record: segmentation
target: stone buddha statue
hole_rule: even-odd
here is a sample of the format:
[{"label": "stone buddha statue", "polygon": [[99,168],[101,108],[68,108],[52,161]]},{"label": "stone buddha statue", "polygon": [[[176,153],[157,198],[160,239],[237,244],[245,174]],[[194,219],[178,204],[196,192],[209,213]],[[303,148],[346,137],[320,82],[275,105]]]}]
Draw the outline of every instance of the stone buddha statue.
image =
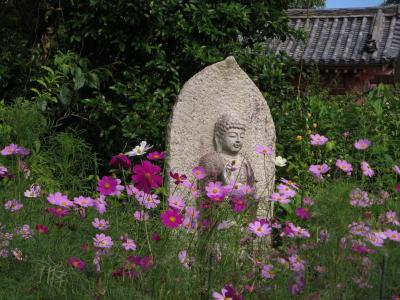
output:
[{"label": "stone buddha statue", "polygon": [[240,154],[245,136],[246,126],[239,116],[233,113],[224,113],[218,117],[214,127],[214,145],[215,151],[208,153],[200,158],[199,165],[205,169],[206,176],[205,181],[220,181],[225,185],[233,182],[237,183],[246,184],[250,186],[254,186],[254,173],[249,160]]}]

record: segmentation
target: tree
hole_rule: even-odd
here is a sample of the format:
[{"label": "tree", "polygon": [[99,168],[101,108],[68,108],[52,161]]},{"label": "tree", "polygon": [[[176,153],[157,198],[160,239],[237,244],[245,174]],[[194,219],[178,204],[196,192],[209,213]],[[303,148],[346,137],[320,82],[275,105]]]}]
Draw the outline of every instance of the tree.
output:
[{"label": "tree", "polygon": [[[8,58],[0,57],[0,71],[13,76],[4,79],[3,88],[0,92],[0,97],[8,101],[16,96],[34,97],[35,101],[54,118],[62,120],[63,126],[72,126],[85,130],[87,140],[96,146],[96,150],[108,155],[122,151],[126,143],[133,144],[142,139],[163,146],[165,137],[165,128],[177,95],[184,82],[202,68],[233,54],[263,91],[271,93],[279,93],[290,86],[284,82],[291,65],[284,59],[265,54],[265,40],[271,37],[278,37],[283,39],[291,33],[285,12],[289,1],[242,0],[231,1],[213,0],[171,0],[159,1],[137,0],[102,0],[80,1],[33,0],[27,5],[25,0],[0,1],[0,10],[11,22],[6,33],[0,33],[0,40],[6,40],[12,31],[22,33],[13,40],[26,52],[22,68],[13,48],[7,48],[8,43],[4,43]],[[10,71],[9,61],[16,62],[23,72]]]},{"label": "tree", "polygon": [[384,5],[399,4],[400,4],[400,0],[385,0],[383,4]]},{"label": "tree", "polygon": [[290,8],[300,8],[305,9],[310,8],[321,8],[325,7],[325,0],[293,0],[289,5]]}]

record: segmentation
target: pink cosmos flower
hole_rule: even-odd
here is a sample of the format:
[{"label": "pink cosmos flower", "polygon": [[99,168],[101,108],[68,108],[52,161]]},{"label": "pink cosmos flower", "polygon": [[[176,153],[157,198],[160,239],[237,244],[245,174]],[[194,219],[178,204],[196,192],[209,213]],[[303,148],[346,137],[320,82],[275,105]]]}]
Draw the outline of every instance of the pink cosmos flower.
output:
[{"label": "pink cosmos flower", "polygon": [[41,193],[41,189],[39,184],[32,184],[29,189],[28,189],[24,192],[24,196],[28,198],[35,198],[39,197]]},{"label": "pink cosmos flower", "polygon": [[278,193],[272,193],[270,196],[270,201],[274,202],[278,202],[282,204],[287,204],[291,202],[290,198],[288,198],[288,196]]},{"label": "pink cosmos flower", "polygon": [[164,159],[166,155],[165,156],[165,152],[159,152],[155,151],[153,152],[152,152],[147,155],[147,159],[152,160],[160,160]]},{"label": "pink cosmos flower", "polygon": [[133,251],[135,251],[137,247],[135,241],[131,239],[130,239],[126,236],[122,236],[119,238],[123,241],[122,246],[126,251],[132,250]]},{"label": "pink cosmos flower", "polygon": [[349,176],[351,175],[353,168],[352,170],[352,165],[345,160],[340,160],[339,158],[336,162],[336,166],[341,170],[347,174]]},{"label": "pink cosmos flower", "polygon": [[185,207],[185,200],[181,197],[178,195],[170,195],[168,198],[168,202],[169,206],[176,209],[180,211]]},{"label": "pink cosmos flower", "polygon": [[361,140],[357,140],[354,145],[357,150],[365,150],[370,147],[371,143],[371,141],[367,139],[359,139]]},{"label": "pink cosmos flower", "polygon": [[395,187],[396,192],[400,193],[400,183],[397,183]]},{"label": "pink cosmos flower", "polygon": [[350,132],[349,131],[344,131],[342,134],[342,136],[345,140],[350,134]]},{"label": "pink cosmos flower", "polygon": [[295,190],[298,190],[299,188],[298,184],[297,184],[291,180],[286,179],[284,178],[280,178],[280,182],[286,185]]},{"label": "pink cosmos flower", "polygon": [[27,240],[27,239],[31,238],[34,233],[33,231],[28,224],[25,224],[20,227],[20,228],[16,230],[17,234],[22,236],[23,238]]},{"label": "pink cosmos flower", "polygon": [[23,205],[20,201],[16,200],[9,200],[4,204],[4,208],[9,211],[11,212],[15,212],[19,210],[23,207]]},{"label": "pink cosmos flower", "polygon": [[116,188],[116,190],[114,192],[110,193],[110,196],[120,196],[122,191],[125,189],[123,185],[121,185],[121,179],[116,178],[117,183]]},{"label": "pink cosmos flower", "polygon": [[161,216],[162,222],[167,228],[174,228],[178,227],[182,224],[183,216],[175,210],[170,209],[160,214],[162,215]]},{"label": "pink cosmos flower", "polygon": [[93,201],[93,199],[89,197],[79,196],[80,197],[76,197],[73,199],[75,204],[85,208],[93,206],[94,199]]},{"label": "pink cosmos flower", "polygon": [[353,206],[363,207],[363,208],[372,206],[373,205],[373,201],[369,198],[368,192],[362,191],[358,188],[357,188],[353,190],[350,195],[350,204]]},{"label": "pink cosmos flower", "polygon": [[0,166],[0,178],[7,176],[8,172],[8,170],[5,166],[1,165]]},{"label": "pink cosmos flower", "polygon": [[26,156],[30,154],[30,150],[24,147],[20,146],[19,145],[15,152],[15,154],[20,156],[22,157]]},{"label": "pink cosmos flower", "polygon": [[384,241],[385,238],[386,240],[386,236],[384,233],[380,232],[371,232],[366,235],[366,240],[367,240],[375,246],[378,247],[383,247]]},{"label": "pink cosmos flower", "polygon": [[350,233],[354,235],[359,236],[365,237],[370,231],[370,227],[368,226],[363,222],[354,222],[348,225],[348,226]]},{"label": "pink cosmos flower", "polygon": [[270,235],[272,231],[272,228],[265,222],[263,222],[259,220],[254,220],[256,221],[251,222],[248,227],[250,232],[255,234],[259,237],[262,237],[266,235]]},{"label": "pink cosmos flower", "polygon": [[186,216],[184,218],[181,226],[188,231],[195,230],[197,228],[198,224],[197,220],[195,219],[190,218]]},{"label": "pink cosmos flower", "polygon": [[221,202],[223,201],[225,196],[224,194],[224,190],[221,182],[209,182],[206,187],[205,189],[206,189],[207,196],[215,202]]},{"label": "pink cosmos flower", "polygon": [[142,190],[146,193],[150,193],[151,189],[156,189],[162,185],[162,178],[159,174],[161,170],[160,166],[153,165],[150,161],[146,160],[142,161],[141,165],[135,165],[133,168],[132,182],[133,181],[137,189]]},{"label": "pink cosmos flower", "polygon": [[54,192],[56,193],[50,193],[47,198],[48,202],[54,205],[57,205],[65,207],[66,206],[60,205],[58,204],[62,202],[68,203],[68,201],[69,201],[67,196],[59,192]]},{"label": "pink cosmos flower", "polygon": [[279,193],[289,198],[291,198],[295,197],[296,193],[296,191],[292,189],[287,185],[283,184],[279,184],[277,187]]},{"label": "pink cosmos flower", "polygon": [[362,161],[361,164],[361,169],[363,173],[363,175],[369,177],[373,177],[374,175],[374,171],[369,165],[366,161]]},{"label": "pink cosmos flower", "polygon": [[181,250],[178,254],[178,258],[180,262],[186,269],[190,269],[193,263],[193,259],[190,258],[187,252],[187,250]]},{"label": "pink cosmos flower", "polygon": [[139,191],[139,189],[135,188],[134,185],[130,184],[130,185],[125,186],[125,188],[127,192],[128,195],[131,196],[136,196],[136,195]]},{"label": "pink cosmos flower", "polygon": [[392,224],[393,225],[400,226],[400,222],[398,221],[396,212],[390,210],[386,212],[385,217],[388,223]]},{"label": "pink cosmos flower", "polygon": [[96,234],[94,238],[93,239],[94,242],[93,243],[95,247],[100,248],[108,249],[112,247],[113,243],[112,238],[101,233],[102,234]]},{"label": "pink cosmos flower", "polygon": [[192,172],[193,176],[198,180],[200,180],[206,177],[205,171],[203,167],[198,166],[194,168],[193,167]]},{"label": "pink cosmos flower", "polygon": [[129,158],[124,154],[123,153],[119,153],[118,155],[112,157],[110,161],[109,162],[109,166],[112,167],[125,169],[129,170],[131,167],[131,162]]},{"label": "pink cosmos flower", "polygon": [[302,201],[303,205],[307,206],[311,206],[314,205],[314,201],[309,197],[306,197],[302,199]]},{"label": "pink cosmos flower", "polygon": [[296,216],[303,220],[309,220],[311,218],[311,214],[308,208],[306,208],[300,207],[302,208],[297,208],[295,214],[296,212]]},{"label": "pink cosmos flower", "polygon": [[85,267],[85,262],[82,260],[78,259],[75,257],[69,257],[68,260],[69,265],[73,268],[80,270],[83,270]]},{"label": "pink cosmos flower", "polygon": [[94,199],[93,200],[93,206],[99,214],[104,214],[106,210],[107,206],[107,202],[105,200],[105,196],[101,195],[98,198]]},{"label": "pink cosmos flower", "polygon": [[191,219],[192,220],[197,220],[199,216],[200,213],[196,208],[192,207],[187,207],[185,211],[185,216]]},{"label": "pink cosmos flower", "polygon": [[273,279],[275,276],[274,268],[272,264],[267,264],[269,265],[264,265],[261,271],[261,276],[266,279]]},{"label": "pink cosmos flower", "polygon": [[101,195],[106,196],[111,195],[111,194],[116,192],[118,183],[116,179],[114,177],[110,176],[103,176],[102,179],[97,182],[97,189],[96,189]]},{"label": "pink cosmos flower", "polygon": [[1,150],[1,154],[4,156],[7,156],[16,154],[17,148],[18,150],[18,145],[14,144],[9,144],[11,145],[6,146]]},{"label": "pink cosmos flower", "polygon": [[327,173],[330,169],[330,168],[327,164],[323,164],[321,165],[310,165],[309,170],[309,172],[313,175],[315,179],[319,181],[323,180],[323,178],[322,174],[323,174]]},{"label": "pink cosmos flower", "polygon": [[311,141],[310,142],[311,145],[316,146],[321,146],[327,143],[328,142],[328,138],[324,136],[317,134],[311,134],[310,137]]},{"label": "pink cosmos flower", "polygon": [[142,191],[141,191],[137,194],[136,195],[136,199],[138,200],[139,204],[143,206],[148,209],[152,209],[157,207],[160,202],[157,195],[153,194],[148,194]]},{"label": "pink cosmos flower", "polygon": [[296,254],[292,254],[288,259],[289,261],[290,269],[295,272],[301,272],[305,270],[305,261],[300,258],[300,256]]},{"label": "pink cosmos flower", "polygon": [[142,211],[135,211],[133,215],[134,219],[138,221],[145,221],[149,219],[149,215],[146,211],[145,213],[142,209]]},{"label": "pink cosmos flower", "polygon": [[291,238],[306,238],[310,237],[310,233],[306,230],[300,227],[295,226],[294,224],[289,222],[290,223],[286,223],[284,228],[281,234],[281,236],[287,236]]},{"label": "pink cosmos flower", "polygon": [[49,232],[49,230],[45,225],[41,224],[37,224],[35,227],[36,230],[40,233],[44,234],[48,234]]},{"label": "pink cosmos flower", "polygon": [[95,218],[92,222],[93,227],[97,229],[102,231],[107,230],[109,226],[109,222],[107,220]]},{"label": "pink cosmos flower", "polygon": [[393,167],[393,171],[398,175],[400,175],[400,166],[396,165]]},{"label": "pink cosmos flower", "polygon": [[257,146],[256,147],[256,151],[257,153],[265,156],[269,156],[273,155],[274,152],[273,152],[272,148],[268,146],[259,145]]},{"label": "pink cosmos flower", "polygon": [[388,239],[393,241],[400,242],[400,232],[389,229],[388,229],[384,231],[384,233],[387,238]]}]

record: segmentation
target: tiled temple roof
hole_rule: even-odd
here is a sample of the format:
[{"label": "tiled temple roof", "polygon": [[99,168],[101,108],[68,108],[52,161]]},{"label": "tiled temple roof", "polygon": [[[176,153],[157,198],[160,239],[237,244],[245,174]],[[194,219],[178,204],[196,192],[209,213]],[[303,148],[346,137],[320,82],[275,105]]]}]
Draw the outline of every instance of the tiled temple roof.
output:
[{"label": "tiled temple roof", "polygon": [[314,62],[319,65],[341,66],[370,64],[377,65],[386,64],[399,59],[400,49],[400,4],[395,6],[351,9],[327,9],[315,10],[293,9],[288,11],[290,25],[296,29],[302,28],[309,33],[306,44],[302,41],[289,38],[285,41],[274,39],[268,41],[269,48],[277,54],[282,50],[297,61],[303,60],[307,64]]}]

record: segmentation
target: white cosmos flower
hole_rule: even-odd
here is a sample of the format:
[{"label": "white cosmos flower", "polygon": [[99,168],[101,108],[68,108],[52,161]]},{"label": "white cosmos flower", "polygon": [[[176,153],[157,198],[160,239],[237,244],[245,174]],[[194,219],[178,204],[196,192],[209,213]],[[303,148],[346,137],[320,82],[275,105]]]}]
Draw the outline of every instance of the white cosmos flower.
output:
[{"label": "white cosmos flower", "polygon": [[154,146],[152,146],[148,145],[146,141],[142,141],[139,146],[137,146],[132,150],[126,153],[125,154],[125,155],[130,156],[140,156],[144,154],[150,149]]},{"label": "white cosmos flower", "polygon": [[279,167],[284,167],[286,164],[287,160],[284,158],[280,156],[277,156],[275,159],[275,165]]}]

